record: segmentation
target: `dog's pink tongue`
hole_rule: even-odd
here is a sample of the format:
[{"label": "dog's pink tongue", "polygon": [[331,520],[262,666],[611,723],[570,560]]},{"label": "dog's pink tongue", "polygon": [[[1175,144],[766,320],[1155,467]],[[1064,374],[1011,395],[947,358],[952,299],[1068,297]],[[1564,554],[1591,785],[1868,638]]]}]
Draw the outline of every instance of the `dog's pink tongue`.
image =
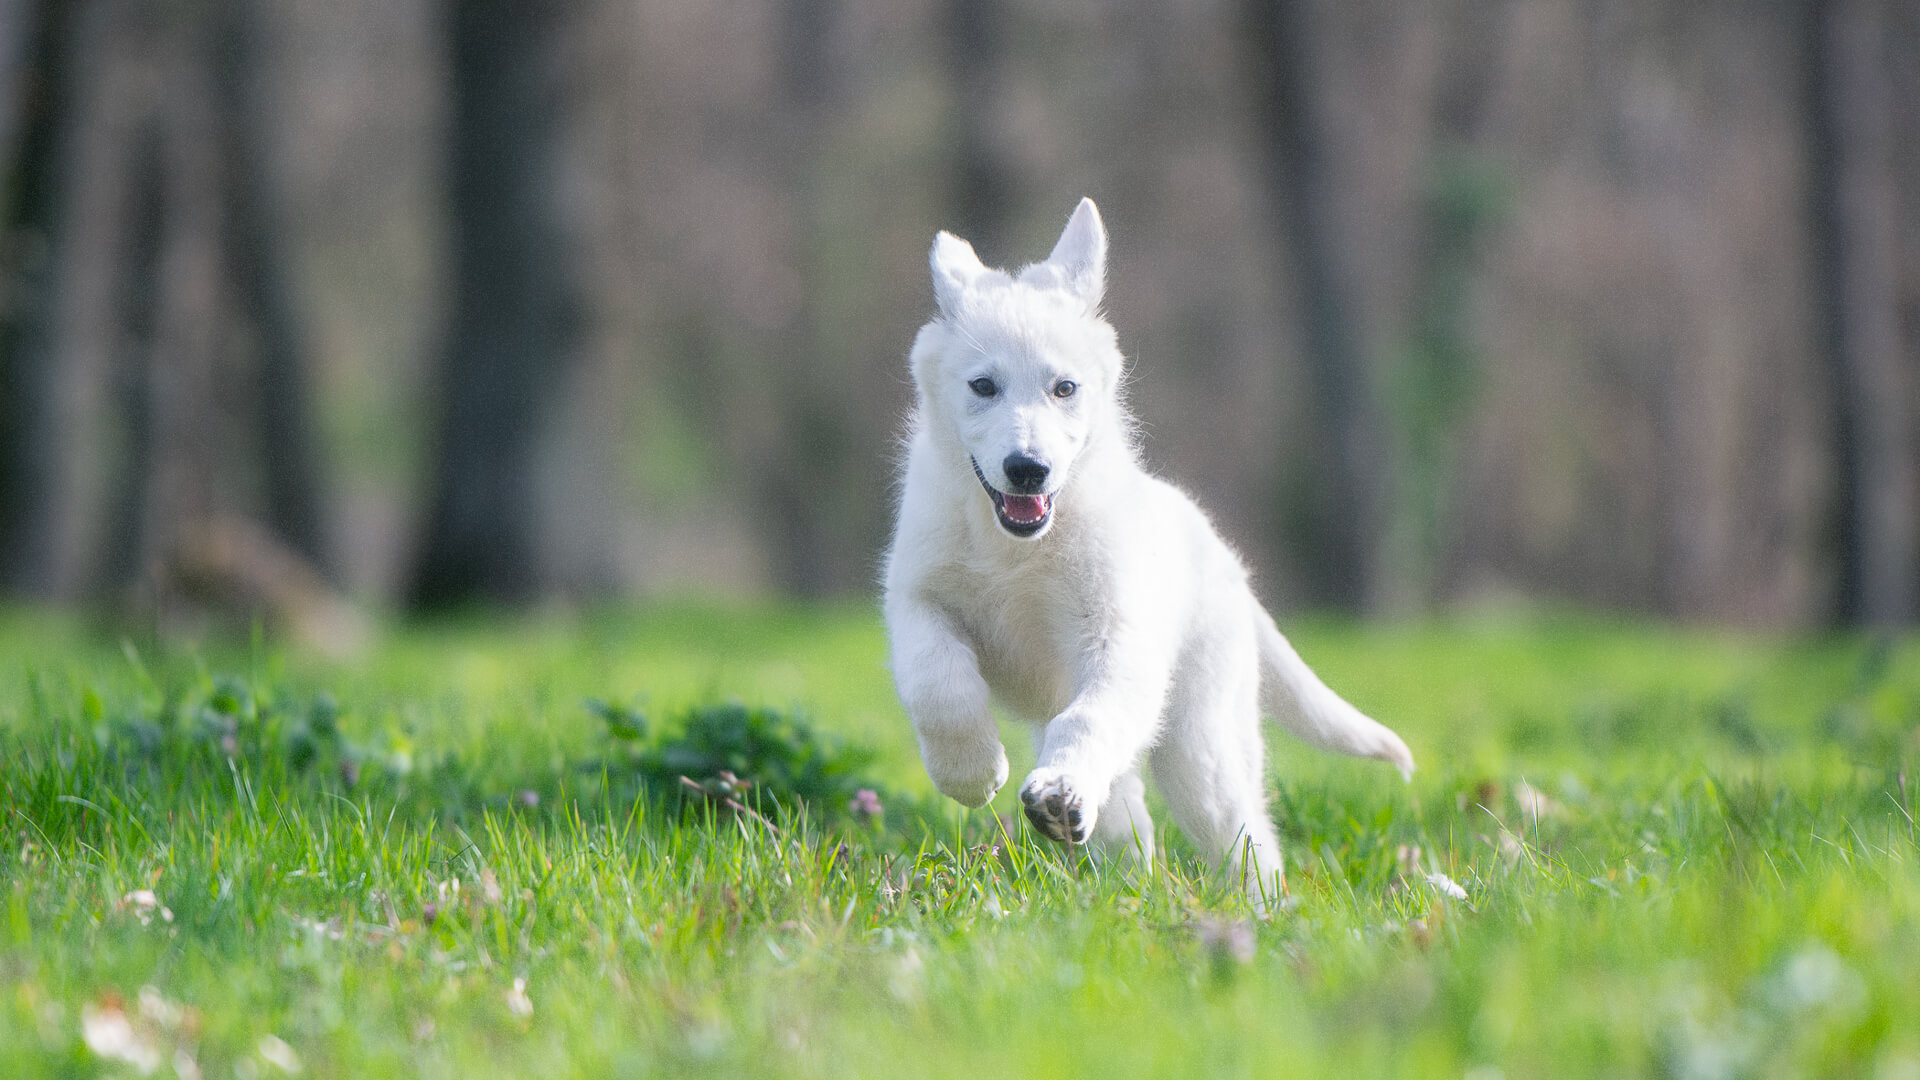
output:
[{"label": "dog's pink tongue", "polygon": [[1040,521],[1046,514],[1047,497],[1043,495],[1008,495],[1004,496],[1003,507],[1008,519],[1019,524],[1029,524]]}]

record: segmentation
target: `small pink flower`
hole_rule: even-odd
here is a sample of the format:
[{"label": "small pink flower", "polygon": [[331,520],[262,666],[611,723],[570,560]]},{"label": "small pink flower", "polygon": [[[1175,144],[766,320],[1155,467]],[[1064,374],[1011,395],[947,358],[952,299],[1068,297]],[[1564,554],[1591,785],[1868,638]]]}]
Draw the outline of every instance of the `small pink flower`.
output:
[{"label": "small pink flower", "polygon": [[1252,961],[1257,951],[1257,942],[1252,925],[1248,922],[1202,919],[1195,926],[1196,935],[1202,946],[1206,949],[1217,969],[1223,970],[1233,964],[1246,964]]},{"label": "small pink flower", "polygon": [[863,821],[877,820],[883,813],[883,806],[876,791],[864,788],[857,791],[850,802],[851,813],[857,818]]}]

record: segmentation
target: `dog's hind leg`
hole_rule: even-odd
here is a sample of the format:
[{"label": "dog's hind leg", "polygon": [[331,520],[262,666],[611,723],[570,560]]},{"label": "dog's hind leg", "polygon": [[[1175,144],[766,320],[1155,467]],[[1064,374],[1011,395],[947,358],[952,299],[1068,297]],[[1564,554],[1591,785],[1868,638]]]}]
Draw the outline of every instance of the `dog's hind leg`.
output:
[{"label": "dog's hind leg", "polygon": [[1148,865],[1152,862],[1154,849],[1153,825],[1145,805],[1144,786],[1139,770],[1135,769],[1121,776],[1113,783],[1106,802],[1100,807],[1092,837],[1093,849],[1099,857],[1123,859]]},{"label": "dog's hind leg", "polygon": [[1216,864],[1223,863],[1253,898],[1269,904],[1278,898],[1283,879],[1281,849],[1266,807],[1264,750],[1259,719],[1257,672],[1249,656],[1246,664],[1224,664],[1190,678],[1172,698],[1165,733],[1150,757],[1151,769],[1176,823]]},{"label": "dog's hind leg", "polygon": [[1197,746],[1173,737],[1155,749],[1151,763],[1155,778],[1167,801],[1174,820],[1193,842],[1218,865],[1224,863],[1230,874],[1240,881],[1251,896],[1269,901],[1278,898],[1283,880],[1281,849],[1265,803],[1263,757],[1256,728],[1231,748]]}]

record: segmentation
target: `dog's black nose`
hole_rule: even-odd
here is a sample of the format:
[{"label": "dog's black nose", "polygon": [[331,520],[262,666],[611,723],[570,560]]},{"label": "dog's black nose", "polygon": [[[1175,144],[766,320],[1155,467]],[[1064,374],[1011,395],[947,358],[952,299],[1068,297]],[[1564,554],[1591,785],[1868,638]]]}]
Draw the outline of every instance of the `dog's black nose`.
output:
[{"label": "dog's black nose", "polygon": [[1032,494],[1040,492],[1050,471],[1047,465],[1031,457],[1016,453],[1004,458],[1003,470],[1014,494]]}]

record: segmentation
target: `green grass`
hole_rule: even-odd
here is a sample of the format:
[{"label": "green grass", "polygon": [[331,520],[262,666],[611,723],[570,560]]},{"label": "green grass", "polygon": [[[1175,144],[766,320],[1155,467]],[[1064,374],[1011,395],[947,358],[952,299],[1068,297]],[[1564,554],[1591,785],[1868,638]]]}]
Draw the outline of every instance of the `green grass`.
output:
[{"label": "green grass", "polygon": [[[1028,838],[1004,793],[1000,813],[965,815],[931,795],[885,673],[878,620],[868,609],[732,609],[684,604],[549,623],[475,622],[398,631],[344,666],[244,643],[177,655],[99,638],[69,620],[19,611],[0,617],[0,1076],[203,1075],[208,1077],[337,1076],[1447,1076],[1920,1076],[1920,642],[1764,639],[1574,620],[1397,628],[1314,623],[1291,628],[1302,651],[1338,689],[1406,735],[1422,765],[1414,781],[1273,740],[1274,809],[1289,857],[1286,905],[1262,920],[1174,835],[1151,874],[1092,866]],[[658,726],[695,705],[729,699],[805,712],[816,726],[869,748],[890,808],[883,829],[836,812],[690,818],[609,782],[609,738],[585,698],[636,704]],[[344,744],[303,758],[290,749],[324,693],[335,701]],[[1463,885],[1466,901],[1443,898],[1428,873]],[[1027,739],[1006,731],[1019,770]]]}]

